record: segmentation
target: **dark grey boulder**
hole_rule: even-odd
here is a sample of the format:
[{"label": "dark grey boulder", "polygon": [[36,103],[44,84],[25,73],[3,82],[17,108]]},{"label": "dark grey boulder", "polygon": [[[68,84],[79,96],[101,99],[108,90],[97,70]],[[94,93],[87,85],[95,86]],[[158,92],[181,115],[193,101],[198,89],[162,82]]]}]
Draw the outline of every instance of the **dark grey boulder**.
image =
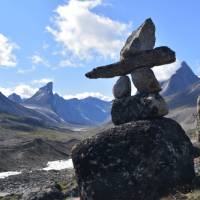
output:
[{"label": "dark grey boulder", "polygon": [[119,99],[115,99],[113,102],[111,112],[112,120],[115,125],[117,125],[125,123],[132,121],[143,119],[154,118],[156,118],[164,116],[168,114],[168,107],[164,99],[158,94],[139,94],[141,93],[137,94],[137,95]]},{"label": "dark grey boulder", "polygon": [[60,186],[56,184],[52,184],[54,185],[51,185],[35,188],[25,190],[23,196],[22,195],[22,200],[64,200],[64,195],[61,190]]},{"label": "dark grey boulder", "polygon": [[132,73],[131,74],[133,83],[136,88],[137,88],[138,92],[143,93],[156,93],[162,90],[159,83],[155,76],[153,71],[149,68],[145,67],[144,68],[140,68],[136,70]]},{"label": "dark grey boulder", "polygon": [[131,82],[129,77],[127,76],[121,76],[117,81],[113,87],[113,95],[114,97],[119,99],[120,98],[131,96]]},{"label": "dark grey boulder", "polygon": [[191,183],[195,175],[193,163],[192,144],[179,124],[170,119],[164,118],[159,119],[143,120],[129,123],[106,130],[91,138],[84,140],[80,144],[73,148],[72,156],[81,197],[81,200],[157,200],[166,192],[172,188]]},{"label": "dark grey boulder", "polygon": [[152,20],[150,18],[146,20],[145,21],[137,30],[133,31],[131,35],[128,38],[125,44],[120,53],[121,60],[126,59],[130,57],[134,54],[140,51],[153,49],[155,44],[155,26]]},{"label": "dark grey boulder", "polygon": [[144,67],[148,67],[150,68],[156,66],[172,63],[176,60],[176,56],[174,50],[173,52],[170,48],[163,46],[162,47],[158,47],[152,50],[147,50],[139,52],[135,54],[130,58],[119,62],[104,66],[102,66],[95,68],[91,71],[87,73],[86,73],[85,77],[93,79],[98,78],[111,78],[117,76],[123,76],[132,73],[135,69]]}]

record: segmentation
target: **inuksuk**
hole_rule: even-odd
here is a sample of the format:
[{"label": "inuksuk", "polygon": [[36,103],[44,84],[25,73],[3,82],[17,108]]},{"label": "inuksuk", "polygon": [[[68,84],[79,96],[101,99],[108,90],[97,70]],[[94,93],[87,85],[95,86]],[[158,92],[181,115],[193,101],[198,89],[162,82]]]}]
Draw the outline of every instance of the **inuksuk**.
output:
[{"label": "inuksuk", "polygon": [[[164,118],[168,113],[168,107],[165,101],[160,95],[161,87],[151,68],[157,66],[171,63],[176,61],[175,52],[166,46],[154,48],[155,42],[155,26],[151,19],[147,19],[141,26],[130,35],[120,53],[120,61],[116,63],[105,66],[97,67],[85,75],[89,78],[110,78],[120,76],[113,88],[114,99],[111,112],[113,124],[117,125],[83,141],[72,149],[72,158],[74,165],[80,192],[81,200],[155,200],[160,198],[160,196],[170,188],[186,184],[192,181],[195,175],[194,171],[192,149],[192,144],[179,124],[171,119]],[[133,84],[137,89],[137,94],[131,97],[131,81],[128,74],[131,74]]]},{"label": "inuksuk", "polygon": [[[171,63],[175,61],[175,53],[167,47],[161,47],[153,49],[155,44],[155,27],[151,19],[147,19],[140,27],[129,36],[125,44],[120,53],[120,62],[116,63],[106,66],[96,68],[91,71],[85,75],[89,78],[108,78],[117,76],[121,76],[116,83],[113,88],[113,94],[115,98],[112,108],[112,120],[115,125],[117,125],[136,120],[141,119],[153,118],[163,116],[168,114],[168,107],[163,98],[158,94],[161,90],[160,85],[153,72],[151,68],[157,66]],[[129,78],[126,74],[131,74],[132,80],[135,87],[137,88],[138,94],[134,96],[131,96],[131,83]]]}]

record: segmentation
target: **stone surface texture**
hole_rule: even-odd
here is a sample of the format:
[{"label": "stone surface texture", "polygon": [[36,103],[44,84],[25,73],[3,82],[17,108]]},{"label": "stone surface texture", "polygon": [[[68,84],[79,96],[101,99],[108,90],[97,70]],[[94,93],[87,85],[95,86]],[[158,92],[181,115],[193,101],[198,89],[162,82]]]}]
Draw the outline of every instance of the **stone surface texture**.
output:
[{"label": "stone surface texture", "polygon": [[133,55],[130,59],[123,60],[119,62],[112,64],[95,68],[91,71],[87,73],[86,72],[86,77],[91,78],[111,78],[117,76],[123,76],[131,73],[135,71],[134,70],[138,68],[147,67],[152,68],[150,67],[157,66],[172,63],[176,60],[175,52],[170,49],[170,48],[164,46],[162,47],[158,47],[152,50],[148,50],[142,51]]},{"label": "stone surface texture", "polygon": [[112,117],[112,120],[115,125],[117,125],[137,120],[151,118],[155,118],[167,115],[168,113],[168,107],[166,103],[162,97],[158,94],[152,94],[144,95],[139,93],[137,95],[120,99],[115,99],[113,102],[111,113]]},{"label": "stone surface texture", "polygon": [[121,98],[131,96],[131,82],[129,77],[127,76],[121,76],[117,81],[113,87],[113,96],[118,99]]},{"label": "stone surface texture", "polygon": [[128,38],[125,44],[120,53],[120,58],[121,60],[129,58],[134,54],[140,51],[153,49],[155,44],[155,26],[151,19],[147,19],[137,30],[133,31],[131,35]]},{"label": "stone surface texture", "polygon": [[61,191],[61,189],[58,185],[54,184],[55,185],[41,187],[29,189],[25,191],[22,197],[22,200],[65,200],[64,195]]},{"label": "stone surface texture", "polygon": [[84,140],[72,150],[72,157],[75,169],[81,197],[81,200],[157,200],[164,192],[170,188],[190,183],[195,175],[193,166],[192,145],[182,128],[173,120],[165,118],[159,118],[161,119],[143,120],[129,123],[106,130],[91,138]]},{"label": "stone surface texture", "polygon": [[149,68],[145,67],[144,68],[140,68],[135,70],[134,73],[131,73],[132,79],[134,85],[137,89],[138,92],[143,93],[156,93],[161,91],[161,88],[159,83],[155,76],[153,71]]}]

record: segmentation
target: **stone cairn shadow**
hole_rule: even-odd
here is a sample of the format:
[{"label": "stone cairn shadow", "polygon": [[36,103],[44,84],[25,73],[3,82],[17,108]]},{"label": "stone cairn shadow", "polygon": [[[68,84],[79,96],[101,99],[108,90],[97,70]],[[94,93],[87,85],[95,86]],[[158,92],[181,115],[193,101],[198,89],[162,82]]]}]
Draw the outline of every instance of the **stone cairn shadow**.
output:
[{"label": "stone cairn shadow", "polygon": [[[171,119],[163,117],[168,114],[168,107],[164,99],[160,95],[161,87],[152,70],[151,67],[173,63],[176,59],[175,52],[165,46],[154,48],[155,42],[155,26],[151,19],[147,19],[141,26],[130,35],[120,53],[120,61],[106,66],[97,67],[85,75],[90,79],[103,78],[110,78],[120,76],[113,88],[114,98],[111,112],[112,120],[115,126],[81,142],[72,149],[72,157],[75,169],[81,200],[153,200],[160,199],[163,194],[175,187],[179,187],[191,183],[195,175],[193,163],[193,147],[189,139],[179,124]],[[128,74],[131,74],[132,81],[137,90],[137,94],[131,97],[131,81]]]}]

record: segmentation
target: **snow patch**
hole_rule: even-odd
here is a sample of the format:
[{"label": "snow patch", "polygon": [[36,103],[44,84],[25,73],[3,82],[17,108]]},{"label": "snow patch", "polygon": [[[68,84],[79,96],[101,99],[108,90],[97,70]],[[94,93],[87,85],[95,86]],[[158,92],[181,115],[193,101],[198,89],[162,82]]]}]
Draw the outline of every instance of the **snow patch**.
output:
[{"label": "snow patch", "polygon": [[73,164],[72,159],[67,159],[69,160],[61,160],[55,161],[51,161],[47,163],[47,167],[42,169],[43,170],[47,171],[52,170],[59,170],[68,169],[72,169],[74,168]]},{"label": "snow patch", "polygon": [[10,193],[2,192],[0,192],[0,197],[7,197],[5,196],[10,195]]},{"label": "snow patch", "polygon": [[13,175],[17,175],[21,174],[21,172],[13,171],[9,171],[7,172],[1,172],[0,175],[0,179],[4,179],[5,178]]}]

